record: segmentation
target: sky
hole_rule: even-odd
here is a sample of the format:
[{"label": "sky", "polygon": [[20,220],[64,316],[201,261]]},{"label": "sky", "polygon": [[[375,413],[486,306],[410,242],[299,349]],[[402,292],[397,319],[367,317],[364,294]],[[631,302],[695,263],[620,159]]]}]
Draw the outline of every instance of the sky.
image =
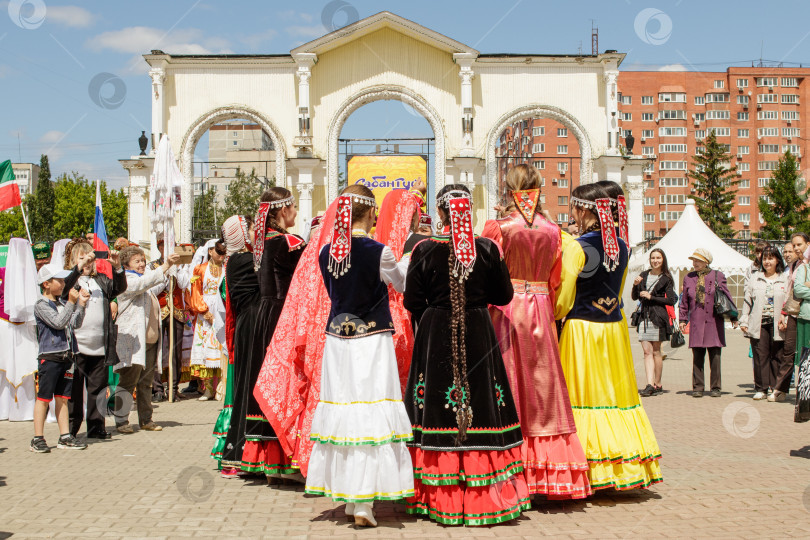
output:
[{"label": "sky", "polygon": [[[784,0],[775,9],[766,1],[649,0],[587,0],[421,1],[400,2],[345,0],[297,2],[270,0],[143,0],[136,2],[101,1],[0,0],[0,159],[38,163],[41,153],[48,154],[53,175],[75,170],[93,180],[99,177],[120,188],[128,179],[118,160],[138,153],[137,139],[142,131],[151,132],[150,81],[142,55],[155,48],[173,54],[283,54],[344,24],[386,9],[486,53],[572,54],[591,51],[591,25],[599,28],[599,52],[612,48],[627,54],[621,70],[678,70],[723,71],[730,65],[749,65],[760,58],[789,65],[810,66],[810,1]],[[361,107],[347,122],[342,137],[396,137],[432,135],[426,121],[400,103],[386,102]]]}]

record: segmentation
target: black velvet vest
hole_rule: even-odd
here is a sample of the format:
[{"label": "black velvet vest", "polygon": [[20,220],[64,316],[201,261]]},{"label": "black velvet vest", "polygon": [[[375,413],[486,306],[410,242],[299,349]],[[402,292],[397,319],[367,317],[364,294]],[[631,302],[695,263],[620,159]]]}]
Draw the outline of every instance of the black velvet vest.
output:
[{"label": "black velvet vest", "polygon": [[617,238],[619,245],[619,264],[615,270],[608,272],[603,263],[604,257],[604,252],[600,230],[581,235],[577,240],[584,252],[586,257],[585,264],[577,279],[576,286],[576,297],[573,307],[567,316],[568,319],[580,319],[596,322],[617,322],[622,320],[621,307],[621,289],[623,276],[628,263],[628,251],[625,243],[621,238]]},{"label": "black velvet vest", "polygon": [[326,245],[319,255],[319,264],[326,288],[331,300],[331,309],[329,319],[325,330],[327,334],[343,338],[354,338],[382,332],[395,333],[390,311],[388,287],[380,278],[380,261],[384,245],[366,237],[353,237],[351,241],[351,265],[343,275],[336,279],[328,269],[330,244]]}]

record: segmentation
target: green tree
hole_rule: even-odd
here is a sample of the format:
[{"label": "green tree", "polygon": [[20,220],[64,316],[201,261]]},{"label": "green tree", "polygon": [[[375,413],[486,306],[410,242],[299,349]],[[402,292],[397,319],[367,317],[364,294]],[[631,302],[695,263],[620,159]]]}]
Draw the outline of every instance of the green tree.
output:
[{"label": "green tree", "polygon": [[788,151],[779,160],[768,185],[763,189],[767,199],[759,198],[759,211],[766,225],[761,229],[761,237],[771,239],[790,239],[791,234],[798,230],[806,232],[810,229],[808,218],[810,214],[810,209],[807,205],[805,191],[807,186],[797,170],[798,164],[794,156]]},{"label": "green tree", "polygon": [[[18,206],[5,211],[0,212],[0,244],[8,244],[10,237],[27,238],[21,207]],[[27,203],[29,195],[26,199],[23,204]]]},{"label": "green tree", "polygon": [[55,199],[54,187],[51,178],[48,156],[43,154],[40,160],[40,169],[37,186],[32,197],[26,199],[26,207],[30,231],[34,242],[41,240],[54,241],[53,218]]},{"label": "green tree", "polygon": [[[233,215],[242,215],[255,216],[258,209],[260,197],[263,191],[263,187],[256,176],[254,168],[248,176],[238,166],[235,175],[235,180],[230,183],[224,201],[225,205],[222,214],[225,219]],[[269,183],[273,185],[274,181]]]},{"label": "green tree", "polygon": [[[100,188],[105,225],[110,244],[114,243],[115,239],[119,237],[127,237],[128,227],[128,198],[123,189],[115,190],[108,190],[106,182],[102,180]],[[93,190],[93,203],[95,206],[95,195]]]},{"label": "green tree", "polygon": [[218,202],[216,186],[211,186],[201,195],[195,197],[192,229],[200,233],[195,233],[194,241],[201,241],[210,237],[219,235],[218,231],[221,224],[224,219],[224,213]]},{"label": "green tree", "polygon": [[54,187],[55,201],[53,214],[54,218],[53,232],[55,238],[70,238],[83,235],[93,228],[95,209],[95,186],[90,184],[83,175],[73,171],[70,175],[64,173],[58,177]]},{"label": "green tree", "polygon": [[709,135],[704,141],[705,149],[697,153],[694,159],[695,169],[687,172],[687,176],[695,181],[694,188],[696,194],[691,197],[695,202],[700,217],[714,233],[721,237],[732,237],[735,231],[731,226],[734,219],[731,213],[734,203],[739,181],[736,177],[736,166],[729,166],[731,158],[725,147],[717,142],[714,132],[710,131]]}]

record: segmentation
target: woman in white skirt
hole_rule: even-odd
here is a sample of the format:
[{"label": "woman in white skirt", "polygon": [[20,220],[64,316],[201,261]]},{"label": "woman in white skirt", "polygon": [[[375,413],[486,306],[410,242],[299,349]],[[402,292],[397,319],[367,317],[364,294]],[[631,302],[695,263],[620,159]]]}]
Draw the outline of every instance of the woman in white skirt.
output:
[{"label": "woman in white skirt", "polygon": [[388,300],[388,283],[401,293],[404,289],[405,268],[399,266],[391,249],[367,237],[375,221],[376,203],[372,192],[363,185],[352,185],[345,189],[338,200],[337,216],[331,242],[320,253],[319,264],[331,302],[331,312],[327,323],[319,402],[314,415],[310,436],[315,443],[309,464],[306,493],[330,496],[333,500],[346,502],[346,514],[353,517],[357,526],[377,526],[372,508],[374,500],[397,500],[414,495],[414,483],[411,457],[405,443],[413,438],[409,419],[403,403],[392,335],[394,331]]}]

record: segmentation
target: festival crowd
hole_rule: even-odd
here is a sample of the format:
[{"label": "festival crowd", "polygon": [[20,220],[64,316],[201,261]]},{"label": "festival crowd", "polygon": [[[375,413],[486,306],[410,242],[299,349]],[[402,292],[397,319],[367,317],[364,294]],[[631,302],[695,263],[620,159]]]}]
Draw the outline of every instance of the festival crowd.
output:
[{"label": "festival crowd", "polygon": [[[117,434],[162,430],[152,417],[153,405],[172,393],[178,399],[222,400],[211,453],[225,479],[262,475],[270,484],[303,482],[306,492],[346,503],[345,514],[359,526],[375,526],[374,500],[404,500],[408,512],[450,525],[487,525],[510,521],[529,509],[532,496],[574,500],[591,496],[595,490],[645,488],[662,481],[659,447],[640,398],[662,394],[663,341],[680,347],[686,333],[693,356],[693,397],[705,394],[704,361],[709,356],[711,396],[721,395],[720,359],[727,317],[750,337],[756,398],[783,402],[802,348],[810,346],[810,284],[807,235],[797,234],[783,251],[763,243],[748,274],[743,305],[738,314],[722,272],[711,269],[712,253],[696,248],[679,299],[664,251],[652,250],[648,269],[632,281],[632,298],[640,302],[630,318],[642,344],[648,386],[638,390],[622,293],[628,269],[628,217],[621,186],[607,180],[574,188],[571,197],[572,223],[566,232],[542,213],[539,177],[533,166],[517,165],[508,172],[498,219],[486,221],[480,236],[473,233],[473,198],[466,185],[446,185],[436,194],[437,223],[426,214],[425,184],[387,193],[379,209],[373,193],[364,185],[350,185],[312,224],[306,238],[287,232],[297,220],[295,201],[289,190],[275,186],[262,194],[257,216],[232,216],[223,223],[221,237],[201,246],[187,265],[175,253],[149,262],[144,249],[120,238],[106,260],[96,259],[91,241],[84,238],[33,247],[40,292],[35,307],[38,336],[38,384],[32,452],[50,452],[43,430],[52,400],[60,433],[57,448],[84,449],[87,444],[77,437],[84,420],[87,438],[110,439],[104,416],[111,410]],[[131,408],[137,410],[137,430],[130,422]]]}]

